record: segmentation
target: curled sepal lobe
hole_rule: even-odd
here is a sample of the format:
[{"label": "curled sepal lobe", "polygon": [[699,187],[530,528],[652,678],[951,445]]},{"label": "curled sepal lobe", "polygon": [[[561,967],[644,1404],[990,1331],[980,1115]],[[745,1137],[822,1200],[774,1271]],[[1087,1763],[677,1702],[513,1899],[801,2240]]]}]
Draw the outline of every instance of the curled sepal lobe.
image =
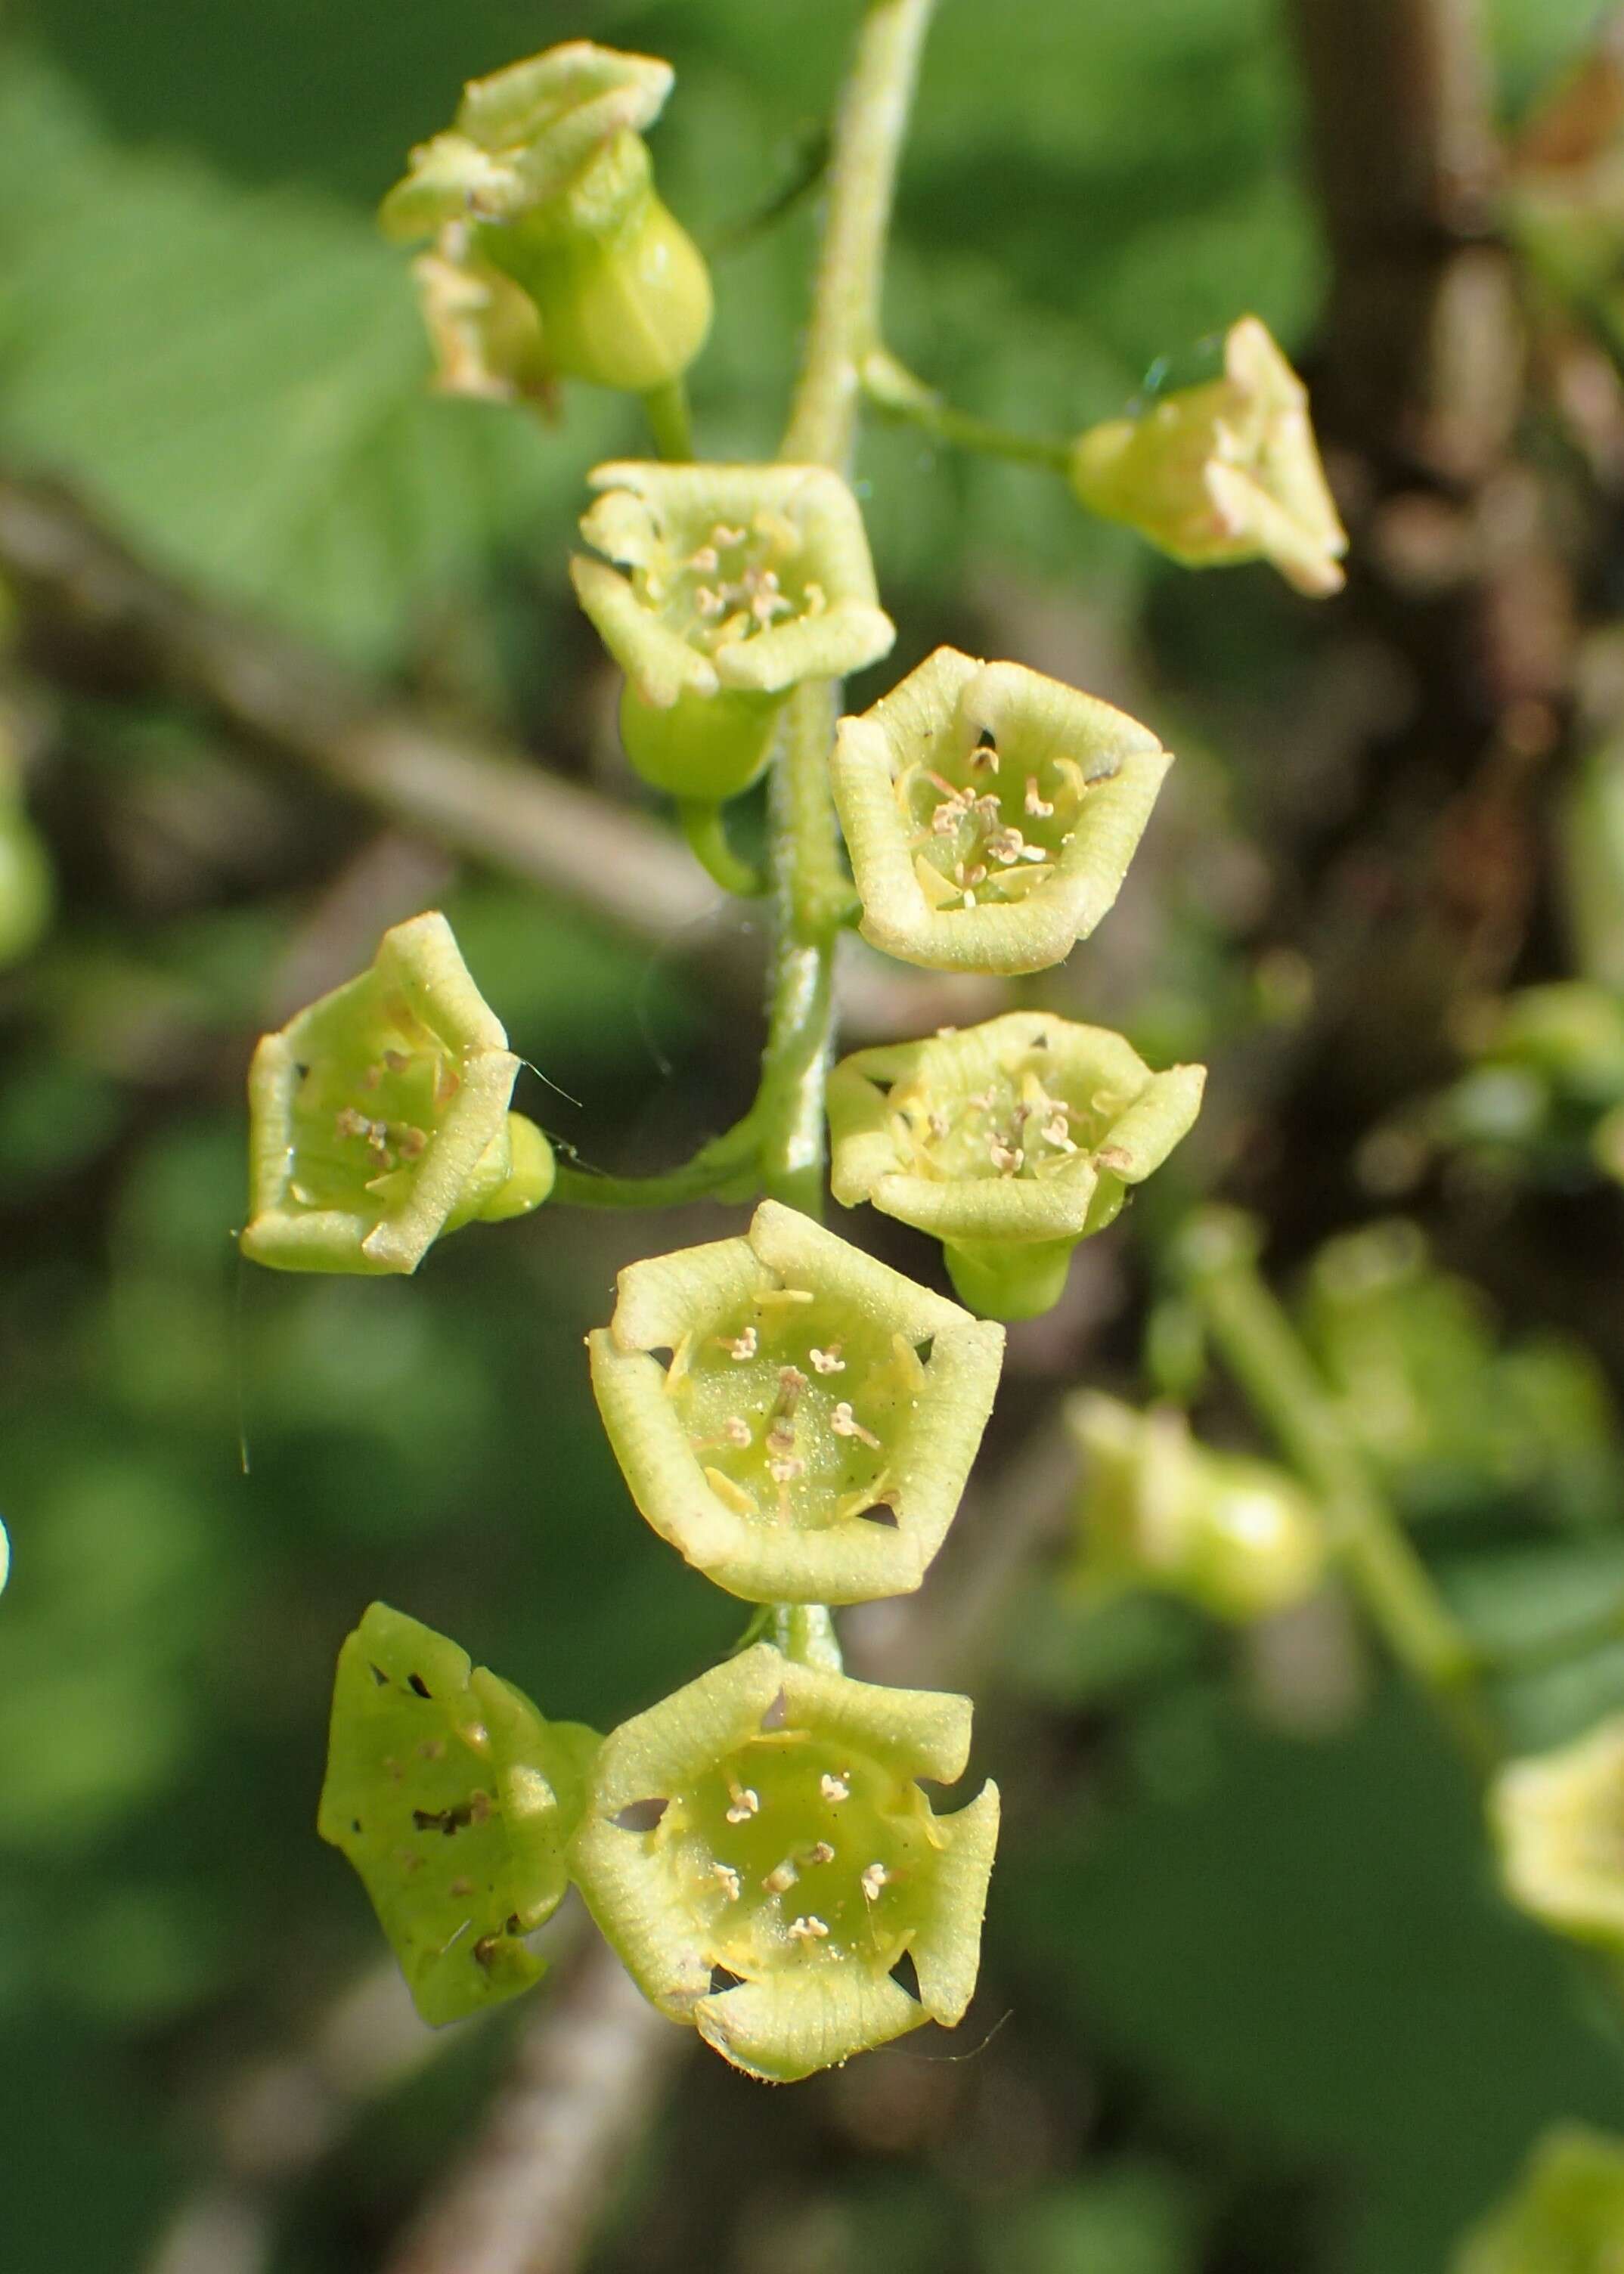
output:
[{"label": "curled sepal lobe", "polygon": [[943,1239],[956,1288],[969,1306],[1004,1318],[1030,1315],[1057,1299],[1076,1241],[1109,1224],[1131,1186],[1154,1172],[1195,1121],[1206,1069],[1184,1065],[1154,1074],[1121,1035],[1045,1013],[1012,1013],[967,1029],[856,1052],[835,1067],[828,1088],[832,1191],[845,1207],[864,1201]]},{"label": "curled sepal lobe", "polygon": [[552,1156],[541,1133],[508,1107],[519,1061],[470,977],[444,915],[430,912],[387,931],[371,968],[301,1012],[281,1032],[261,1038],[251,1066],[251,1214],[240,1244],[250,1259],[274,1268],[360,1273],[412,1272],[437,1236],[476,1218],[521,1214],[544,1198],[553,1180]]},{"label": "curled sepal lobe", "polygon": [[759,1207],[747,1235],[643,1261],[622,1271],[612,1326],[590,1337],[594,1389],[612,1445],[644,1519],[718,1585],[750,1601],[846,1603],[915,1589],[951,1522],[990,1410],[1002,1361],[1004,1331],[907,1280],[793,1210],[769,1201]]},{"label": "curled sepal lobe", "polygon": [[343,1852],[359,1874],[425,2022],[438,2026],[527,1989],[544,1969],[522,1939],[552,1915],[568,1886],[567,1848],[581,1811],[587,1771],[600,1740],[582,1725],[546,1722],[524,1695],[470,1660],[456,1645],[389,1607],[374,1602],[341,1650],[335,1687],[327,1770],[317,1818],[320,1834]]},{"label": "curled sepal lobe", "polygon": [[1112,707],[1015,663],[985,664],[945,646],[934,653],[866,713],[841,720],[832,764],[833,788],[862,907],[861,930],[870,943],[899,959],[930,968],[1023,975],[1059,964],[1113,905],[1171,758],[1148,730]]},{"label": "curled sepal lobe", "polygon": [[674,2019],[690,2023],[733,2064],[768,2081],[792,2082],[932,2021],[956,2025],[973,1994],[999,1808],[992,1784],[959,1813],[937,1818],[915,1779],[956,1781],[967,1760],[971,1706],[964,1697],[886,1689],[791,1661],[763,1643],[710,1672],[613,1732],[600,1753],[573,1852],[573,1869],[595,1918],[648,1997]]}]

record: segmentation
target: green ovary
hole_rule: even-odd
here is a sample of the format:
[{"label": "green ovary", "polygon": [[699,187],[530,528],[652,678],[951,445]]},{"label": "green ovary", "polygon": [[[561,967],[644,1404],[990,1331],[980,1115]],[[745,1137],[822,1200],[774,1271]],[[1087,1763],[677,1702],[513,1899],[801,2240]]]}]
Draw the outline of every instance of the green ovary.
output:
[{"label": "green ovary", "polygon": [[301,1053],[308,1052],[293,1103],[294,1156],[287,1197],[296,1206],[316,1209],[336,1209],[379,1221],[399,1201],[461,1081],[454,1051],[414,1012],[402,996],[384,998],[362,1015],[351,1003],[335,1006],[330,1021],[312,1022],[298,1037]]},{"label": "green ovary", "polygon": [[694,1449],[714,1488],[741,1513],[819,1531],[884,1502],[898,1452],[927,1381],[919,1354],[901,1335],[889,1337],[844,1306],[798,1289],[769,1291],[740,1313],[713,1319],[687,1337],[667,1374],[667,1386]]},{"label": "green ovary", "polygon": [[925,1923],[925,1897],[939,1835],[921,1788],[861,1754],[799,1731],[763,1734],[720,1762],[690,1790],[673,1796],[649,1841],[667,1863],[673,1883],[702,1931],[710,1960],[748,1980],[792,1962],[812,1964],[860,1961],[887,1972]]},{"label": "green ovary", "polygon": [[1052,874],[1056,861],[1076,832],[1091,779],[1077,758],[1046,749],[1023,751],[1020,735],[1007,736],[1002,750],[989,739],[975,740],[974,729],[958,724],[938,738],[929,757],[906,767],[896,781],[897,796],[908,826],[916,877],[932,907],[941,909],[1019,902]]}]

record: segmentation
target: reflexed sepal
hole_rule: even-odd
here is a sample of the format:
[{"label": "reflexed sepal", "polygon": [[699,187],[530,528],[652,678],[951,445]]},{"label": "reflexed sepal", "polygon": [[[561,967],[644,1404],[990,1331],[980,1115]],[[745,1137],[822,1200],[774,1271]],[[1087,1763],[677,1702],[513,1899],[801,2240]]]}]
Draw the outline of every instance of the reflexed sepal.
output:
[{"label": "reflexed sepal", "polygon": [[846,1207],[863,1201],[942,1239],[956,1289],[970,1307],[1004,1318],[1031,1316],[1057,1300],[1076,1242],[1112,1222],[1131,1186],[1156,1171],[1196,1119],[1206,1069],[1184,1065],[1154,1074],[1121,1035],[1045,1013],[1012,1013],[968,1029],[853,1053],[833,1069],[828,1090],[833,1194]]},{"label": "reflexed sepal", "polygon": [[447,224],[470,219],[509,222],[568,193],[619,135],[644,131],[659,114],[675,78],[670,64],[658,59],[575,40],[466,84],[453,128],[412,151],[409,174],[387,195],[380,212],[385,232],[401,242],[432,235]]},{"label": "reflexed sepal", "polygon": [[1565,2123],[1552,2127],[1538,2140],[1514,2191],[1466,2236],[1453,2262],[1453,2274],[1613,2274],[1624,2233],[1624,2140],[1578,2124]]},{"label": "reflexed sepal", "polygon": [[653,1528],[717,1584],[749,1601],[848,1603],[908,1592],[918,1586],[955,1513],[992,1404],[1002,1361],[1004,1332],[894,1272],[793,1210],[768,1201],[758,1209],[747,1235],[635,1263],[621,1273],[612,1326],[590,1337],[593,1384],[606,1430],[639,1510]]},{"label": "reflexed sepal", "polygon": [[435,359],[434,385],[440,393],[495,401],[526,399],[545,402],[551,394],[551,373],[537,309],[531,298],[497,269],[446,249],[422,254],[412,263],[420,310]]},{"label": "reflexed sepal", "polygon": [[861,514],[848,486],[829,469],[800,466],[678,465],[626,462],[599,466],[590,478],[601,493],[581,523],[585,538],[604,559],[576,558],[571,568],[579,600],[628,681],[620,719],[628,755],[647,780],[678,795],[717,802],[747,788],[766,763],[778,712],[792,687],[805,680],[839,678],[888,653],[895,629],[880,607]]},{"label": "reflexed sepal", "polygon": [[251,1214],[240,1244],[250,1259],[275,1268],[362,1273],[412,1272],[435,1238],[478,1216],[521,1214],[551,1187],[553,1162],[544,1137],[508,1107],[519,1062],[469,974],[444,916],[430,912],[387,931],[371,968],[299,1013],[284,1029],[260,1039],[251,1067]]},{"label": "reflexed sepal", "polygon": [[1073,448],[1071,480],[1079,501],[1096,514],[1121,521],[1184,565],[1199,568],[1265,558],[1304,594],[1319,597],[1335,593],[1345,581],[1340,561],[1348,542],[1324,478],[1302,382],[1259,320],[1247,316],[1232,326],[1225,338],[1222,376],[1204,384],[1174,390],[1134,416],[1105,422],[1081,435]]},{"label": "reflexed sepal", "polygon": [[668,64],[582,41],[570,42],[468,85],[454,128],[413,150],[409,175],[387,196],[380,215],[387,233],[402,241],[433,236],[440,258],[477,277],[501,269],[534,305],[547,370],[620,388],[648,392],[678,377],[704,343],[713,307],[709,274],[695,245],[657,196],[642,132],[658,115],[673,82]]},{"label": "reflexed sepal", "polygon": [[1624,1849],[1617,1828],[1624,1820],[1624,1716],[1614,1716],[1562,1750],[1515,1760],[1498,1773],[1490,1789],[1488,1806],[1505,1891],[1513,1903],[1557,1932],[1624,1952]]},{"label": "reflexed sepal", "polygon": [[972,1706],[966,1697],[883,1688],[795,1662],[763,1643],[710,1671],[612,1733],[598,1757],[571,1861],[591,1913],[646,1996],[742,2069],[770,2081],[792,2082],[891,2040],[929,2020],[955,2026],[974,1993],[999,1811],[995,1786],[953,1815],[936,1817],[916,1779],[955,1781],[967,1761]]},{"label": "reflexed sepal", "polygon": [[866,713],[841,720],[832,765],[834,791],[862,906],[861,932],[874,945],[915,965],[1018,975],[1056,965],[1113,904],[1171,758],[1147,729],[1111,707],[1014,663],[984,664],[942,647]]},{"label": "reflexed sepal", "polygon": [[1065,1421],[1086,1463],[1078,1511],[1082,1538],[1077,1575],[1085,1586],[1140,1585],[1182,1595],[1218,1617],[1241,1623],[1272,1615],[1305,1598],[1318,1586],[1327,1558],[1323,1532],[1312,1502],[1287,1472],[1265,1461],[1212,1450],[1193,1440],[1183,1412],[1165,1406],[1143,1413],[1100,1393],[1085,1391],[1067,1402]]},{"label": "reflexed sepal", "polygon": [[335,1680],[327,1769],[317,1820],[320,1836],[342,1850],[361,1878],[425,2022],[444,2024],[527,1988],[545,1969],[521,1939],[552,1916],[568,1886],[568,1845],[581,1814],[588,1771],[601,1741],[582,1725],[546,1722],[523,1694],[470,1660],[458,1646],[404,1615],[375,1602],[342,1647]]}]

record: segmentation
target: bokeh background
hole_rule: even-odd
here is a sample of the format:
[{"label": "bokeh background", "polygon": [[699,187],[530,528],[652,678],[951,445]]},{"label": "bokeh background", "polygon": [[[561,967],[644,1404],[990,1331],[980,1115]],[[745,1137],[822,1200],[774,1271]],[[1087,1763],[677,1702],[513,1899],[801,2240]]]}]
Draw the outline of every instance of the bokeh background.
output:
[{"label": "bokeh background", "polygon": [[[55,920],[0,982],[0,1498],[15,1565],[0,1611],[0,2261],[10,2274],[358,2274],[372,2268],[478,2119],[525,2014],[420,2042],[402,2017],[359,1886],[312,1832],[335,1647],[374,1595],[416,1613],[565,1715],[609,1726],[726,1650],[740,1619],[635,1519],[593,1418],[580,1344],[632,1256],[733,1227],[715,1209],[659,1220],[560,1212],[450,1241],[410,1284],[284,1279],[239,1265],[245,1061],[258,1031],[364,961],[384,925],[438,903],[526,1058],[521,1103],[597,1167],[660,1166],[726,1122],[751,1092],[753,917],[648,937],[451,849],[229,728],[67,576],[30,572],[0,508],[4,734],[57,881]],[[1052,476],[939,454],[910,433],[870,427],[859,471],[902,666],[943,639],[1049,668],[1141,712],[1182,755],[1116,916],[1034,999],[1122,1025],[1148,1055],[1211,1059],[1208,1116],[1154,1198],[1080,1261],[1063,1310],[1019,1331],[981,1486],[984,1529],[1054,1480],[1046,1414],[1080,1380],[1136,1395],[1158,1230],[1208,1190],[1261,1210],[1283,1285],[1333,1237],[1401,1206],[1468,1279],[1415,1328],[1435,1367],[1389,1477],[1473,1617],[1545,1633],[1624,1600],[1613,1390],[1624,1358],[1623,1203],[1572,1148],[1453,1148],[1438,1112],[1484,996],[1575,969],[1554,817],[1606,727],[1623,418],[1607,344],[1504,250],[1492,204],[1459,213],[1402,177],[1403,103],[1373,129],[1357,71],[1314,81],[1282,0],[944,0],[907,162],[887,305],[898,351],[967,407],[1034,432],[1076,432],[1251,308],[1308,370],[1357,548],[1350,594],[1316,611],[1258,568],[1196,578],[1083,517]],[[605,2202],[591,2265],[605,2274],[1432,2274],[1553,2118],[1624,2126],[1624,2064],[1590,1987],[1495,1894],[1471,1790],[1444,1736],[1337,1612],[1239,1638],[1165,1603],[1083,1616],[1054,1579],[1064,1547],[1040,1528],[1002,1626],[977,1649],[982,1757],[1011,1796],[981,1992],[966,2028],[776,2094],[695,2062]],[[774,447],[803,314],[819,137],[853,21],[852,0],[36,0],[6,8],[0,41],[0,508],[51,476],[152,575],[329,659],[461,738],[650,816],[614,749],[612,677],[568,600],[564,561],[588,466],[643,446],[635,405],[572,387],[560,419],[432,399],[404,267],[371,223],[408,144],[445,122],[462,79],[580,33],[671,56],[680,81],[654,145],[667,199],[714,255],[720,320],[693,382],[705,447],[745,458]],[[1601,24],[1594,0],[1495,0],[1467,30],[1502,153]],[[1515,1691],[1522,1741],[1552,1742],[1624,1700],[1624,1647],[1607,1638]],[[941,1000],[860,959],[853,1033],[929,1030]],[[176,2216],[228,2181],[254,2214],[183,2263]],[[1372,0],[1371,101],[1387,26],[1470,11]],[[923,1276],[937,1259],[891,1226],[842,1224]],[[1252,1442],[1240,1409],[1209,1389],[1211,1434]]]}]

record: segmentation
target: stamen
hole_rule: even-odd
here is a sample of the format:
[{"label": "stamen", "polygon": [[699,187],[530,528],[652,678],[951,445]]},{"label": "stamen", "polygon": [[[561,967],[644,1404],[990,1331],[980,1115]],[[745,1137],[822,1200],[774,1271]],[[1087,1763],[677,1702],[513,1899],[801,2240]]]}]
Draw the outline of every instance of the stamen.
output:
[{"label": "stamen", "polygon": [[1041,796],[1037,776],[1027,777],[1023,806],[1027,814],[1036,818],[1048,818],[1054,813],[1054,803]]},{"label": "stamen", "polygon": [[1015,1175],[1024,1163],[1024,1149],[1019,1147],[1011,1148],[995,1137],[989,1147],[989,1155],[991,1161],[1001,1175]]},{"label": "stamen", "polygon": [[841,1402],[834,1406],[830,1416],[830,1427],[838,1436],[856,1438],[873,1449],[881,1449],[881,1440],[855,1419],[850,1403]]},{"label": "stamen", "polygon": [[748,1449],[753,1442],[751,1431],[748,1423],[742,1417],[730,1416],[725,1423],[724,1434],[728,1442],[741,1449]]},{"label": "stamen", "polygon": [[746,1327],[737,1337],[731,1340],[726,1337],[719,1338],[722,1345],[735,1362],[742,1362],[752,1359],[756,1355],[758,1345],[757,1330],[754,1325]]},{"label": "stamen", "polygon": [[407,1126],[402,1128],[397,1142],[400,1154],[402,1159],[409,1162],[416,1161],[425,1152],[428,1141],[426,1133],[421,1129],[413,1126]]},{"label": "stamen", "polygon": [[845,1801],[850,1797],[849,1772],[837,1773],[825,1772],[820,1779],[820,1791],[823,1799],[831,1803],[838,1803]]},{"label": "stamen", "polygon": [[739,1871],[718,1860],[710,1865],[711,1873],[718,1882],[729,1901],[738,1901],[741,1893],[741,1883]]},{"label": "stamen", "polygon": [[792,1939],[808,1941],[828,1939],[830,1931],[828,1925],[816,1916],[809,1915],[795,1919],[787,1930],[788,1937]]},{"label": "stamen", "polygon": [[816,1373],[822,1376],[845,1371],[846,1362],[840,1356],[841,1344],[837,1340],[825,1350],[814,1347],[808,1352],[809,1362]]},{"label": "stamen", "polygon": [[805,1461],[797,1456],[786,1455],[770,1459],[767,1464],[769,1477],[778,1485],[786,1486],[803,1476],[805,1472]]},{"label": "stamen", "polygon": [[787,1891],[796,1881],[799,1876],[793,1862],[786,1857],[763,1878],[762,1886],[771,1894],[780,1895]]},{"label": "stamen", "polygon": [[883,1886],[888,1883],[891,1876],[883,1864],[876,1860],[865,1869],[859,1878],[864,1898],[870,1902],[876,1901]]},{"label": "stamen", "polygon": [[742,1824],[758,1813],[760,1807],[759,1794],[753,1788],[741,1787],[735,1780],[729,1778],[728,1786],[732,1803],[726,1812],[726,1822],[735,1825]]},{"label": "stamen", "polygon": [[809,1866],[822,1865],[834,1860],[836,1850],[828,1841],[819,1841],[807,1853],[803,1860]]}]

